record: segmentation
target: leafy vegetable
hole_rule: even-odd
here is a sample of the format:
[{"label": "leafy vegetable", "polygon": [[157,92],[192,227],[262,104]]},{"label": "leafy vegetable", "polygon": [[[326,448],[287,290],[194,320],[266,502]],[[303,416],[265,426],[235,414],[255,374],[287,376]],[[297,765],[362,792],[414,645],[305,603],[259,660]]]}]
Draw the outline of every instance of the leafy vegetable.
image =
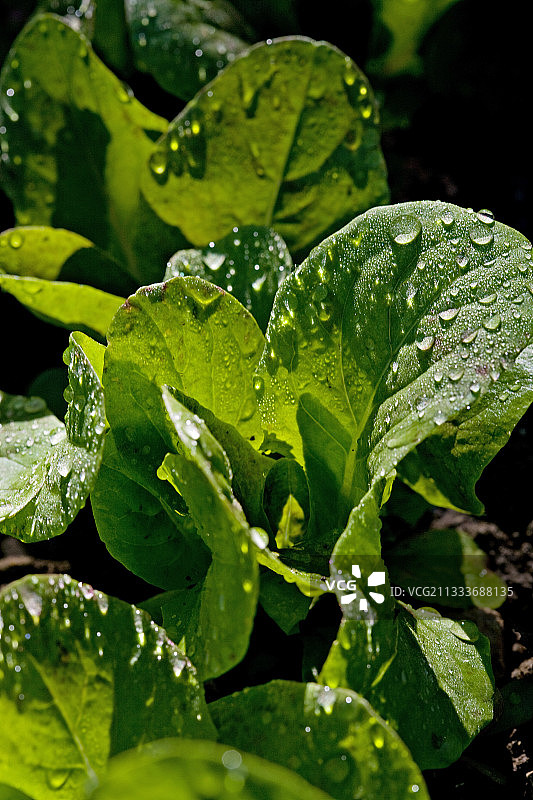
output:
[{"label": "leafy vegetable", "polygon": [[134,573],[155,586],[166,589],[189,588],[203,577],[209,565],[209,553],[197,535],[195,526],[188,516],[176,513],[176,506],[180,504],[171,488],[159,480],[157,491],[152,493],[127,474],[127,465],[119,455],[112,434],[108,431],[105,438],[102,464],[91,497],[91,505],[99,535],[112,555]]},{"label": "leafy vegetable", "polygon": [[[1,137],[2,149],[9,159],[5,172],[6,188],[14,201],[18,225],[49,225],[66,228],[87,237],[118,260],[136,280],[151,276],[149,264],[139,262],[139,255],[126,233],[142,223],[139,178],[141,166],[149,156],[154,139],[166,130],[166,121],[146,109],[132,97],[128,89],[96,57],[89,42],[56,17],[43,14],[30,22],[18,39],[3,68],[0,82],[2,94],[2,126],[7,130]],[[74,148],[85,157],[73,158]]]},{"label": "leafy vegetable", "polygon": [[69,367],[68,410],[64,425],[46,409],[44,402],[38,398],[24,398],[0,394],[0,457],[2,466],[0,489],[0,519],[3,523],[2,531],[25,541],[36,541],[62,533],[83,506],[94,484],[102,456],[103,433],[105,426],[104,401],[100,381],[85,351],[86,337],[82,334],[72,334],[65,356]]},{"label": "leafy vegetable", "polygon": [[[378,113],[369,83],[354,63],[329,45],[296,38],[256,46],[230,65],[175,118],[164,137],[155,145],[141,180],[142,190],[150,205],[167,224],[178,227],[188,240],[199,247],[228,234],[233,227],[252,224],[272,226],[282,235],[292,252],[301,252],[360,211],[388,199],[388,189],[377,129]],[[185,195],[189,201],[178,206],[174,200]]]},{"label": "leafy vegetable", "polygon": [[177,252],[168,262],[165,280],[178,276],[193,275],[209,281],[223,288],[234,295],[252,314],[264,332],[266,328],[272,307],[274,296],[279,286],[292,269],[292,259],[282,238],[271,229],[253,226],[246,226],[241,228],[235,227],[231,234],[201,250],[186,250]]},{"label": "leafy vegetable", "polygon": [[[30,576],[9,586],[0,593],[0,661],[0,705],[4,726],[0,759],[0,780],[29,794],[36,800],[79,797],[88,779],[93,781],[105,772],[108,756],[164,736],[180,735],[212,738],[214,732],[193,666],[143,611],[72,580],[69,576]],[[32,741],[38,745],[21,747],[21,743]]]},{"label": "leafy vegetable", "polygon": [[164,89],[186,100],[190,99],[205,83],[215,77],[217,73],[247,47],[245,40],[251,40],[252,31],[234,7],[223,0],[207,3],[196,0],[164,0],[155,7],[144,0],[128,0],[125,4],[130,40],[137,68],[151,74]]},{"label": "leafy vegetable", "polygon": [[258,594],[258,569],[255,557],[253,535],[239,506],[232,496],[230,486],[232,475],[227,457],[202,420],[194,416],[164,389],[163,398],[169,416],[180,442],[180,455],[168,454],[165,458],[159,474],[167,479],[183,497],[205,543],[211,551],[212,561],[203,585],[197,594],[194,607],[188,607],[186,617],[178,621],[174,610],[172,627],[185,650],[198,667],[200,676],[205,680],[222,674],[239,662],[245,654],[253,624]]},{"label": "leafy vegetable", "polygon": [[[531,339],[533,300],[529,285],[529,243],[520,234],[495,222],[490,213],[475,213],[437,202],[421,202],[370,210],[322,244],[279,289],[266,336],[267,342],[255,383],[265,427],[292,446],[297,458],[305,458],[311,498],[311,527],[316,537],[326,535],[331,528],[342,531],[350,511],[377,477],[385,475],[430,434],[441,435],[441,425],[472,409],[460,431],[469,443],[447,460],[445,468],[432,476],[440,489],[440,472],[460,486],[461,456],[485,461],[476,437],[476,401],[481,397],[488,414],[497,414],[503,424],[515,425],[530,394],[527,383],[514,386],[521,401],[504,405],[495,389],[504,367],[510,368]],[[417,456],[425,461],[423,448]]]},{"label": "leafy vegetable", "polygon": [[329,796],[309,784],[291,771],[248,754],[211,742],[179,740],[168,740],[152,744],[140,754],[133,752],[118,757],[111,762],[109,774],[90,796],[91,800],[106,800],[126,795],[133,800],[141,800],[154,793],[161,800],[174,800],[178,790],[186,800],[208,795],[219,800],[228,800],[238,793],[244,800],[328,800]]},{"label": "leafy vegetable", "polygon": [[80,330],[104,338],[114,314],[123,301],[118,297],[88,286],[65,282],[48,281],[31,277],[27,278],[0,274],[0,288],[11,294],[31,311],[41,318],[72,330]]},{"label": "leafy vegetable", "polygon": [[124,272],[119,264],[85,238],[70,231],[42,226],[24,226],[4,231],[0,236],[0,270],[12,275],[54,281],[58,280],[82,283],[116,293],[124,293],[131,285],[131,279]]},{"label": "leafy vegetable", "polygon": [[266,685],[253,687],[210,704],[210,709],[222,741],[293,769],[314,785],[332,792],[336,798],[366,797],[370,800],[374,798],[408,798],[415,792],[420,797],[427,797],[424,782],[406,747],[363,698],[352,692],[313,684],[274,681]]},{"label": "leafy vegetable", "polygon": [[[430,200],[383,207],[389,193],[379,137],[378,104],[364,75],[349,57],[327,43],[292,35],[247,47],[254,39],[320,28],[309,3],[214,0],[40,0],[36,14],[15,41],[0,75],[0,171],[17,222],[0,236],[0,286],[30,309],[27,353],[9,300],[4,350],[24,367],[34,348],[47,352],[28,391],[25,377],[5,371],[6,389],[31,396],[0,394],[0,531],[30,544],[64,532],[89,497],[97,532],[110,553],[134,575],[106,569],[104,586],[127,579],[120,591],[142,602],[143,611],[64,576],[29,577],[0,591],[0,715],[5,722],[0,760],[0,797],[39,800],[119,797],[368,798],[428,797],[420,770],[449,766],[493,718],[496,693],[488,641],[473,624],[400,602],[398,598],[458,606],[502,603],[508,590],[473,539],[455,530],[427,531],[425,512],[434,504],[481,513],[475,483],[533,400],[533,289],[530,242],[488,213]],[[390,118],[409,126],[409,107],[422,109],[431,82],[418,73],[421,38],[452,2],[385,0],[374,3],[374,42],[364,41],[364,6],[348,52],[371,53],[370,69],[380,69],[380,93]],[[85,513],[70,530],[72,572],[84,576],[95,534]],[[73,329],[66,357],[69,384],[62,402],[66,371],[58,370],[42,320]],[[403,198],[415,167],[390,131],[386,139],[394,174],[406,179],[393,193]],[[500,728],[517,719],[513,686],[506,689]],[[411,103],[403,90],[409,84],[424,91]],[[530,707],[528,686],[519,695]]]}]

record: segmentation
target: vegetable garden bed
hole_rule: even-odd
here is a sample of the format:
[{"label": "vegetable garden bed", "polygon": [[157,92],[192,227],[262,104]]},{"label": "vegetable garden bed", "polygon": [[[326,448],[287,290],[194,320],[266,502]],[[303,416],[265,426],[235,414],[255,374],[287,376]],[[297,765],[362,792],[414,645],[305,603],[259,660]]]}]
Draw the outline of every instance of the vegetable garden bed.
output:
[{"label": "vegetable garden bed", "polygon": [[5,13],[0,111],[4,233],[0,234],[0,304],[5,342],[0,405],[0,798],[171,798],[366,798],[532,796],[531,735],[533,715],[531,445],[530,405],[533,398],[533,285],[524,128],[509,119],[522,113],[525,51],[516,41],[526,26],[509,14],[497,21],[475,0],[360,2],[358,35],[347,36],[348,8],[334,3],[326,23],[313,4],[217,2],[162,0],[71,4],[51,1],[16,5]]}]

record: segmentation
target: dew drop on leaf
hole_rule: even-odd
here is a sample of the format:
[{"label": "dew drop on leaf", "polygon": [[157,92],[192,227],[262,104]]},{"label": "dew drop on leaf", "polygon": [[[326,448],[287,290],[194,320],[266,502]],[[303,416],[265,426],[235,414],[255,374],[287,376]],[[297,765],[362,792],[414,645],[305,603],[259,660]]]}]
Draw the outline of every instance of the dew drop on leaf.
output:
[{"label": "dew drop on leaf", "polygon": [[492,231],[488,230],[485,228],[476,228],[469,232],[470,239],[475,246],[481,248],[487,247],[492,244],[494,237]]},{"label": "dew drop on leaf", "polygon": [[13,249],[17,249],[21,247],[24,243],[24,235],[19,231],[14,231],[8,235],[8,243]]}]

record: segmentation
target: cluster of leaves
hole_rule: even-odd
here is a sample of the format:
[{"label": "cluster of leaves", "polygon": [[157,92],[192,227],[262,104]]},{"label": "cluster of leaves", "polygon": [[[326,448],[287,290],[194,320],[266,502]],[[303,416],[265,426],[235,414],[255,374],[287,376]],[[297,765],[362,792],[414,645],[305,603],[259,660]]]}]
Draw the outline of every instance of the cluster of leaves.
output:
[{"label": "cluster of leaves", "polygon": [[[173,797],[178,783],[187,797],[399,798],[428,797],[420,769],[448,766],[492,718],[494,685],[488,640],[474,626],[393,600],[388,573],[400,587],[426,581],[477,588],[484,604],[502,602],[501,587],[470,540],[450,531],[422,535],[381,554],[380,519],[395,480],[404,482],[431,503],[480,513],[474,484],[533,399],[533,283],[530,242],[490,214],[430,201],[390,206],[376,101],[366,77],[350,59],[328,44],[296,36],[250,46],[253,24],[227,3],[93,2],[36,15],[15,42],[1,74],[0,142],[4,183],[14,206],[18,226],[0,235],[0,286],[41,318],[69,329],[67,415],[61,422],[40,398],[0,395],[0,531],[30,544],[63,533],[89,497],[99,535],[115,559],[162,591],[139,609],[64,576],[27,578],[5,588],[0,597],[0,713],[5,722],[0,753],[0,798]],[[239,664],[247,652],[258,601],[281,629],[296,636],[311,607],[336,592],[343,618],[325,653],[308,652],[313,682],[273,681],[206,704],[203,687]],[[145,70],[188,104],[171,123],[141,105],[94,51],[90,39],[116,68]],[[375,571],[386,574],[380,605],[366,587]],[[360,568],[355,589],[345,596],[355,563]],[[290,19],[292,3],[272,4]]]}]

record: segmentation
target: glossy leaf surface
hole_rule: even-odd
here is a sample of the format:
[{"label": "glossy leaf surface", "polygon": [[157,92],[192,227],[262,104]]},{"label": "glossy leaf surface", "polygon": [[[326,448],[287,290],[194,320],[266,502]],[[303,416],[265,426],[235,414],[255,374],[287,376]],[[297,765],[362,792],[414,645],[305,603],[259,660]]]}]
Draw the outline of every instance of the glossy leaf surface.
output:
[{"label": "glossy leaf surface", "polygon": [[[177,227],[194,246],[204,246],[230,233],[235,226],[250,225],[271,226],[283,236],[292,253],[304,250],[362,210],[387,201],[388,191],[384,161],[379,147],[378,114],[372,91],[365,77],[350,59],[328,44],[296,38],[258,45],[233,62],[173,120],[166,135],[155,145],[142,178],[142,189],[151,207],[168,224]],[[176,197],[187,197],[187,203],[176,204]]]},{"label": "glossy leaf surface", "polygon": [[[490,212],[475,213],[438,202],[418,202],[370,210],[319,246],[278,291],[266,337],[267,343],[255,383],[265,428],[290,444],[298,459],[304,458],[311,492],[312,522],[319,537],[332,529],[343,530],[350,510],[378,477],[388,474],[404,457],[432,433],[439,437],[442,425],[469,410],[474,422],[461,430],[475,450],[475,405],[484,397],[493,414],[506,413],[498,390],[502,376],[529,344],[533,330],[533,300],[529,243],[521,234],[495,222]],[[445,467],[457,478],[460,458],[450,459]],[[507,419],[510,429],[518,419],[511,412]]]},{"label": "glossy leaf surface", "polygon": [[251,40],[253,33],[232,4],[223,0],[207,3],[196,0],[158,0],[157,5],[141,0],[128,0],[125,4],[130,42],[137,68],[150,74],[167,91],[187,101],[236,56],[248,46],[244,39]]},{"label": "glossy leaf surface", "polygon": [[[179,440],[179,454],[167,454],[158,475],[168,480],[183,497],[200,536],[211,552],[212,561],[201,587],[195,593],[194,607],[186,600],[184,609],[179,609],[183,602],[182,598],[175,598],[172,632],[177,631],[182,648],[195,663],[203,680],[213,678],[227,671],[241,660],[247,649],[254,619],[259,587],[259,577],[252,534],[241,508],[231,493],[231,468],[226,455],[203,421],[164,390],[163,398],[168,415]],[[172,613],[166,603],[166,616]]]},{"label": "glossy leaf surface", "polygon": [[[130,91],[96,57],[89,42],[56,16],[42,15],[30,22],[17,39],[2,71],[1,79],[2,101],[0,114],[5,132],[1,136],[2,149],[8,160],[4,162],[6,188],[14,204],[18,225],[49,225],[66,228],[85,236],[126,265],[129,273],[138,281],[152,277],[147,259],[139,260],[140,249],[132,246],[136,226],[144,223],[143,236],[137,244],[147,241],[156,248],[157,240],[142,214],[139,184],[141,166],[150,153],[154,139],[166,129],[166,121],[146,109],[132,97]],[[141,252],[151,255],[148,244]]]},{"label": "glossy leaf surface", "polygon": [[29,794],[36,800],[78,800],[86,783],[104,773],[110,755],[161,737],[176,735],[213,738],[214,733],[201,688],[191,664],[145,612],[75,581],[68,576],[29,576],[3,589],[0,595],[0,703],[3,725],[0,765],[0,779]]},{"label": "glossy leaf surface", "polygon": [[370,800],[386,797],[403,800],[414,796],[427,797],[424,781],[404,744],[363,698],[353,692],[310,683],[306,684],[283,681],[274,681],[266,685],[253,687],[210,704],[210,709],[221,740],[238,748],[246,749],[264,758],[277,762],[294,770],[311,783],[332,793],[336,798],[349,800],[358,796]]},{"label": "glossy leaf surface", "polygon": [[109,345],[106,351],[104,381],[106,396],[106,411],[116,444],[131,476],[157,496],[161,488],[156,472],[166,454],[174,449],[172,433],[169,429],[161,396],[161,386],[168,385],[193,398],[222,421],[233,426],[243,438],[260,443],[263,434],[252,384],[252,376],[258,362],[264,339],[252,316],[233,298],[220,289],[197,278],[175,278],[168,282],[142,288],[126,302],[116,315],[108,335]]},{"label": "glossy leaf surface", "polygon": [[70,231],[44,226],[21,226],[3,232],[0,236],[0,270],[13,275],[37,278],[52,281],[59,280],[85,284],[117,294],[126,293],[132,288],[132,281],[117,262],[86,238]]},{"label": "glossy leaf surface", "polygon": [[330,796],[309,784],[293,772],[277,765],[218,743],[182,740],[154,743],[141,754],[133,752],[117,758],[112,762],[108,775],[90,796],[90,800],[114,800],[119,797],[127,797],[131,800],[144,800],[151,795],[160,800],[175,800],[178,795],[181,800],[201,800],[207,796],[215,800],[232,800],[236,794],[243,800],[331,800]]},{"label": "glossy leaf surface", "polygon": [[71,335],[70,344],[65,356],[69,369],[69,385],[66,389],[69,406],[64,424],[49,412],[40,398],[13,397],[5,394],[0,395],[0,515],[2,532],[29,542],[49,538],[63,532],[83,506],[95,482],[101,460],[105,422],[104,401],[100,381],[84,349],[85,336],[79,333]]},{"label": "glossy leaf surface", "polygon": [[179,501],[174,490],[163,481],[158,481],[152,493],[129,475],[128,466],[117,451],[112,434],[109,430],[105,438],[102,464],[91,497],[91,505],[98,533],[111,555],[144,580],[163,589],[177,589],[194,585],[205,575],[210,561],[209,552],[198,536],[193,522],[186,512],[183,501]]},{"label": "glossy leaf surface", "polygon": [[169,260],[164,280],[177,276],[194,275],[214,283],[229,292],[239,300],[255,318],[261,329],[265,331],[271,311],[275,294],[281,283],[292,270],[292,259],[283,239],[273,230],[265,227],[245,226],[240,228],[235,227],[229,235],[200,250],[180,250]]},{"label": "glossy leaf surface", "polygon": [[67,282],[42,280],[38,278],[0,274],[0,289],[12,295],[29,310],[41,319],[71,330],[80,330],[103,339],[116,312],[124,299],[89,286]]}]

